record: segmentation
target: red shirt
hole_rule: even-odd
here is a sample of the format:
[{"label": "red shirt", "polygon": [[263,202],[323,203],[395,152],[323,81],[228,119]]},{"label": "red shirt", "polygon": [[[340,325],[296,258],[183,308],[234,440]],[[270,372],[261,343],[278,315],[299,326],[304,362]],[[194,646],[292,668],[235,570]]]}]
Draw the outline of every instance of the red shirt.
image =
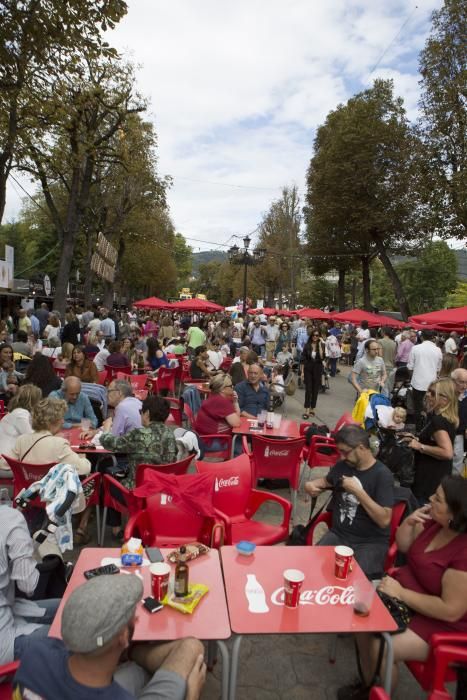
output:
[{"label": "red shirt", "polygon": [[194,423],[195,430],[201,435],[216,434],[230,432],[231,428],[225,420],[226,416],[235,413],[233,403],[223,396],[219,394],[211,394],[202,404]]}]

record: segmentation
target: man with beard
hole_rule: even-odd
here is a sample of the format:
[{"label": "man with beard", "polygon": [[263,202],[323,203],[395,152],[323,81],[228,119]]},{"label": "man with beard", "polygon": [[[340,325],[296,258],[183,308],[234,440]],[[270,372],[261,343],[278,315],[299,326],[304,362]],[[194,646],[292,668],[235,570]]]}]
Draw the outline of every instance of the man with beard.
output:
[{"label": "man with beard", "polygon": [[327,489],[334,489],[332,504],[332,524],[329,530],[319,542],[318,545],[344,545],[353,549],[356,560],[369,578],[377,578],[381,576],[389,543],[390,524],[394,499],[394,483],[393,476],[389,469],[375,459],[371,451],[368,434],[359,426],[349,425],[341,429],[335,436],[336,446],[342,457],[329,471],[326,476],[305,483],[305,491],[315,498]]},{"label": "man with beard", "polygon": [[[197,700],[204,684],[206,668],[203,660],[204,648],[201,642],[190,637],[173,642],[155,643],[132,643],[137,607],[143,596],[143,583],[138,576],[121,574],[97,577],[81,585],[72,592],[63,609],[61,624],[62,640],[49,637],[31,645],[21,660],[21,665],[14,679],[14,699],[20,700],[33,697],[37,700],[91,700],[133,700],[138,697],[156,700]],[[122,655],[130,660],[120,664]]]}]

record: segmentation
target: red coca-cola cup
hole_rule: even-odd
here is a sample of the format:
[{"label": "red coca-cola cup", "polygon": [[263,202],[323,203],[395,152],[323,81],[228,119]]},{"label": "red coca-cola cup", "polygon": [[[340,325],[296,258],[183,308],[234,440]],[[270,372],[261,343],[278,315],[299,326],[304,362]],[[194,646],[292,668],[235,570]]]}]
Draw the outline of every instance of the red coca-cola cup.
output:
[{"label": "red coca-cola cup", "polygon": [[335,574],[336,578],[343,580],[347,578],[351,570],[351,564],[354,553],[350,547],[344,546],[336,546],[335,549]]},{"label": "red coca-cola cup", "polygon": [[302,571],[295,569],[288,569],[283,572],[284,580],[284,591],[285,595],[284,602],[286,607],[293,608],[297,608],[299,603],[300,595],[300,591],[304,578],[304,574]]},{"label": "red coca-cola cup", "polygon": [[155,599],[159,601],[163,600],[167,594],[168,590],[170,572],[170,568],[169,564],[161,562],[163,563],[155,563],[150,566],[151,582],[152,594]]}]

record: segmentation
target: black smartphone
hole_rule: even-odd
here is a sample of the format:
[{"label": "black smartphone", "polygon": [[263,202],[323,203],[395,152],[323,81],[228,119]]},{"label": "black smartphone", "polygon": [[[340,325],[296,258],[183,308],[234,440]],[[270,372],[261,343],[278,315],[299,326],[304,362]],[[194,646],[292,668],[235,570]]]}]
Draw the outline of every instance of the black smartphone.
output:
[{"label": "black smartphone", "polygon": [[163,608],[163,604],[161,602],[150,596],[147,597],[142,600],[143,606],[152,614],[159,611]]},{"label": "black smartphone", "polygon": [[150,562],[153,563],[164,562],[164,557],[162,554],[160,549],[156,547],[146,547],[145,550],[147,556]]},{"label": "black smartphone", "polygon": [[103,566],[88,570],[84,572],[84,575],[87,580],[102,575],[109,575],[116,574],[120,573],[120,569],[114,564],[109,564]]}]

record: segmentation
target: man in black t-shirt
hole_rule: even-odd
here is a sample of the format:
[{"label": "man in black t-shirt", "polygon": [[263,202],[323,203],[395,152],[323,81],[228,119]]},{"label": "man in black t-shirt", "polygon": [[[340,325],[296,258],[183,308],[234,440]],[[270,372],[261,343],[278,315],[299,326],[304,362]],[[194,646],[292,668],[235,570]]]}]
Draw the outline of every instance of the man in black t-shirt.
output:
[{"label": "man in black t-shirt", "polygon": [[356,559],[363,571],[371,578],[376,578],[382,574],[389,542],[390,524],[394,499],[394,483],[393,476],[389,469],[375,459],[370,449],[368,434],[358,426],[351,425],[343,428],[336,435],[336,445],[343,458],[334,465],[326,476],[306,483],[305,490],[313,497],[317,497],[323,490],[331,488],[335,489],[332,501],[332,524],[330,529],[318,544],[323,545],[345,545],[352,548]]}]

